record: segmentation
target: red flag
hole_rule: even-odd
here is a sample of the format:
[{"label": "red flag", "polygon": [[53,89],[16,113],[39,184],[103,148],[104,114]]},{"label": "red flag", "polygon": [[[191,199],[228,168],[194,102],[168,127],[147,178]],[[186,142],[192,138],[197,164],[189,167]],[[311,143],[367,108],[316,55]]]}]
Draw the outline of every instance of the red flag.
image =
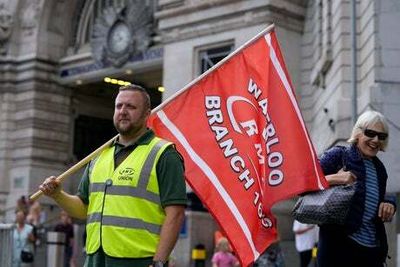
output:
[{"label": "red flag", "polygon": [[327,187],[299,109],[272,25],[251,40],[154,110],[149,121],[149,126],[154,129],[157,135],[174,142],[185,160],[186,176],[187,181],[206,206],[223,229],[244,266],[251,264],[277,238],[276,221],[269,209],[279,200],[288,198],[305,191],[321,189]]}]

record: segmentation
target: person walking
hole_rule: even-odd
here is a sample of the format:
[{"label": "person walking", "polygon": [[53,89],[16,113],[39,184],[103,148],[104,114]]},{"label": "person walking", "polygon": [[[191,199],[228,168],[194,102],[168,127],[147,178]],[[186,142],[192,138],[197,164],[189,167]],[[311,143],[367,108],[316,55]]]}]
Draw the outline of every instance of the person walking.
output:
[{"label": "person walking", "polygon": [[320,159],[321,166],[329,185],[348,184],[356,182],[356,191],[350,203],[350,209],[344,225],[328,224],[320,224],[320,230],[317,259],[318,267],[350,267],[354,266],[373,267],[383,267],[386,260],[388,251],[387,239],[385,231],[384,222],[391,221],[396,209],[395,200],[386,196],[386,185],[388,176],[384,164],[377,158],[378,151],[385,151],[388,145],[389,131],[385,117],[381,113],[374,111],[365,111],[356,121],[349,139],[350,147],[336,146],[326,151]]},{"label": "person walking", "polygon": [[16,223],[15,228],[13,232],[13,254],[12,267],[28,267],[32,266],[34,254],[34,246],[35,238],[33,232],[33,226],[26,223],[26,215],[24,210],[17,210],[15,216],[16,214]]},{"label": "person walking", "polygon": [[127,85],[120,88],[116,99],[113,119],[115,127],[119,133],[118,139],[87,166],[76,195],[71,195],[62,190],[60,184],[54,176],[49,177],[38,187],[44,194],[54,199],[70,216],[87,220],[86,256],[85,267],[117,266],[155,267],[166,266],[168,259],[178,237],[180,229],[184,219],[184,212],[187,202],[183,160],[172,143],[155,136],[154,132],[146,127],[147,121],[151,111],[150,98],[145,89],[137,85]]},{"label": "person walking", "polygon": [[293,227],[293,231],[295,235],[295,245],[300,257],[300,267],[308,267],[311,261],[312,257],[312,251],[314,247],[318,241],[318,233],[319,233],[317,225],[308,224],[304,224],[294,219]]}]

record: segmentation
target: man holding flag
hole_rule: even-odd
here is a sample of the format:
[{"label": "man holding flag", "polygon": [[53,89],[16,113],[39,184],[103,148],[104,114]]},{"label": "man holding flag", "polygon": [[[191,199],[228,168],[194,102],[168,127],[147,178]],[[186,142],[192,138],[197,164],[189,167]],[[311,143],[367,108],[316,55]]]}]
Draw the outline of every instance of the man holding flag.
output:
[{"label": "man holding flag", "polygon": [[[153,111],[149,118],[149,125],[157,135],[176,144],[177,148],[185,160],[185,174],[187,181],[223,229],[239,258],[243,266],[249,266],[277,239],[276,221],[270,210],[274,203],[291,197],[305,191],[323,189],[328,186],[320,167],[294,95],[294,91],[288,75],[272,25],[177,93]],[[71,204],[65,204],[71,199],[58,190],[54,191],[54,179],[49,178],[39,189],[51,196],[68,211],[73,212],[77,210]],[[177,216],[178,222],[173,228],[167,247],[159,258],[158,246],[154,259],[165,261],[177,236],[176,228],[181,223],[181,216]],[[89,196],[89,214],[98,214],[101,201],[92,191]],[[105,225],[99,224],[96,216],[89,216],[88,229],[93,232]],[[79,213],[75,214],[82,218],[86,216],[86,204],[78,197]],[[100,196],[105,196],[109,185],[113,185],[113,181],[103,180],[104,192],[99,192]],[[163,244],[164,225],[161,220],[153,223],[162,224],[160,240]],[[141,121],[140,133],[145,133],[143,123],[147,118],[147,114]],[[89,245],[93,245],[92,253],[99,247],[98,243],[89,241]],[[96,207],[91,207],[92,195],[97,201]],[[174,203],[174,207],[178,206],[183,203]],[[165,221],[168,221],[167,207]],[[98,223],[92,227],[89,223]],[[118,107],[118,100],[116,106],[116,114]]]},{"label": "man holding flag", "polygon": [[146,124],[150,111],[150,97],[142,87],[135,85],[122,86],[115,101],[114,124],[119,133],[118,139],[109,147],[102,151],[100,155],[93,160],[86,169],[80,184],[77,195],[71,195],[61,190],[60,182],[54,176],[47,178],[39,188],[48,196],[53,198],[59,205],[73,217],[87,220],[86,231],[87,235],[86,242],[87,256],[85,266],[102,267],[118,266],[157,267],[167,266],[169,256],[176,242],[184,217],[184,211],[186,203],[186,189],[183,176],[183,161],[171,143],[155,136],[152,130],[147,128]]}]

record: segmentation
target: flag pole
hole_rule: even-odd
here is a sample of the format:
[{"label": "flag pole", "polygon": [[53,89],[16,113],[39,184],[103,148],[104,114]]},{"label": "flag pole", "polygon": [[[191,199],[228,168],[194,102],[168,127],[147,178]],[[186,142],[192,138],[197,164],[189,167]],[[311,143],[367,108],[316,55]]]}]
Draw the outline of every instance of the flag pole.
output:
[{"label": "flag pole", "polygon": [[233,52],[220,61],[212,67],[202,74],[185,86],[180,90],[175,93],[166,100],[152,110],[152,113],[155,113],[165,107],[168,103],[181,94],[208,75],[208,74],[212,72],[238,53],[245,48],[250,45],[256,40],[262,36],[270,32],[274,29],[275,25],[271,24],[266,28],[259,33],[254,37],[238,48]]},{"label": "flag pole", "polygon": [[[104,149],[110,146],[119,135],[116,135],[111,139],[91,153],[83,159],[74,165],[66,171],[57,177],[56,179],[61,183],[68,177],[77,171],[88,163],[96,156],[101,153]],[[38,191],[31,195],[30,195],[29,199],[31,200],[35,200],[39,198],[39,197],[43,195],[43,191],[39,190]]]}]

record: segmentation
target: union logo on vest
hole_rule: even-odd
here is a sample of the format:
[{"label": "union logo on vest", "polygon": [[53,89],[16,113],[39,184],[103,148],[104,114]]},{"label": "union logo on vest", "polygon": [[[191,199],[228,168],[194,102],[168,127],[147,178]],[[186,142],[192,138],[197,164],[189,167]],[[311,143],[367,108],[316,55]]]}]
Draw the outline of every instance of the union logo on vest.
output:
[{"label": "union logo on vest", "polygon": [[136,171],[132,168],[123,168],[125,169],[121,169],[119,172],[118,180],[124,180],[129,181],[127,180],[131,181],[133,180],[133,176],[135,172]]}]

